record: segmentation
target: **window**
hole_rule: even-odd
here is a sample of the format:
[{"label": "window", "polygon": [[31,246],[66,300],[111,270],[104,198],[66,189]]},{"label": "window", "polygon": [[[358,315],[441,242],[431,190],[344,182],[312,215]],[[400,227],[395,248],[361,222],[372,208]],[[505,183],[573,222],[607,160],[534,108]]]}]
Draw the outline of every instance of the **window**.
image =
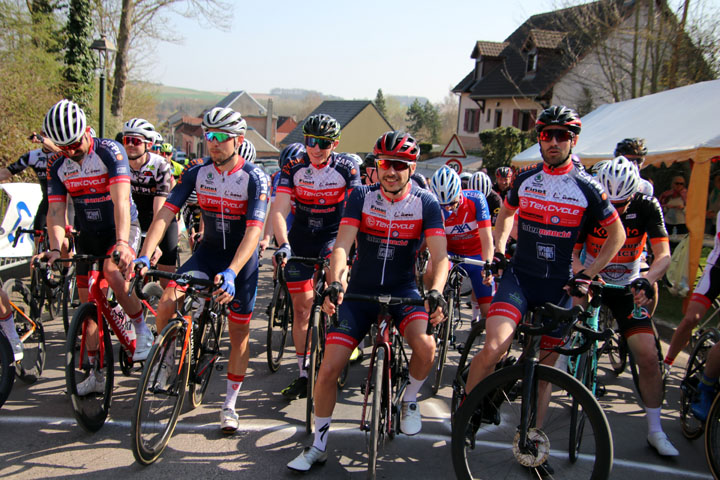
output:
[{"label": "window", "polygon": [[537,49],[532,49],[534,50],[529,51],[527,57],[526,73],[536,72],[537,68]]},{"label": "window", "polygon": [[488,123],[489,124],[491,120],[491,110],[489,109],[487,109],[487,114],[486,123]]},{"label": "window", "polygon": [[471,133],[475,133],[479,131],[480,115],[481,114],[480,109],[465,109],[464,126],[464,131]]},{"label": "window", "polygon": [[497,128],[501,126],[502,120],[502,109],[496,109],[495,112],[495,124],[494,128]]},{"label": "window", "polygon": [[515,109],[513,112],[513,120],[512,125],[517,128],[523,131],[527,131],[531,130],[534,126],[537,110],[524,110]]}]

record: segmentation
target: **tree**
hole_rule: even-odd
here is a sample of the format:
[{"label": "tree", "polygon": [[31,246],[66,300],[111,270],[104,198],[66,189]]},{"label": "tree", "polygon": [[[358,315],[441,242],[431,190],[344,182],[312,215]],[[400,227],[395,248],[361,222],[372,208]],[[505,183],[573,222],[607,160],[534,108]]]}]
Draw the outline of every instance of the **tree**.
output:
[{"label": "tree", "polygon": [[432,143],[437,143],[439,140],[441,125],[438,111],[428,100],[422,106],[417,98],[415,99],[407,111],[406,116],[409,131],[420,141]]},{"label": "tree", "polygon": [[65,62],[66,66],[63,75],[67,83],[64,89],[65,97],[76,102],[86,111],[90,111],[94,88],[94,73],[96,62],[90,46],[93,31],[91,17],[88,13],[91,7],[90,0],[70,0],[67,27],[67,44],[65,54]]},{"label": "tree", "polygon": [[440,134],[441,126],[439,114],[437,108],[427,101],[423,107],[423,112],[424,126],[431,143],[438,143]]},{"label": "tree", "polygon": [[387,116],[387,111],[385,99],[383,94],[382,89],[379,88],[376,95],[374,102],[375,105],[378,110],[383,116]]},{"label": "tree", "polygon": [[500,127],[495,129],[480,132],[479,136],[482,144],[481,155],[483,159],[483,166],[490,172],[494,172],[497,167],[504,166],[509,166],[512,158],[520,152],[524,150],[537,141],[535,131],[524,132],[514,127]]},{"label": "tree", "polygon": [[448,89],[448,93],[443,100],[437,107],[440,118],[440,122],[441,126],[439,143],[447,144],[453,135],[457,132],[458,112],[459,107],[457,96]]},{"label": "tree", "polygon": [[[116,31],[101,31],[110,38],[116,38],[117,51],[115,57],[111,105],[112,116],[122,117],[125,91],[129,75],[131,46],[137,46],[150,39],[157,41],[179,41],[172,33],[172,29],[168,28],[168,21],[164,14],[170,10],[188,18],[193,18],[203,21],[216,28],[227,29],[232,21],[232,5],[221,0],[97,0],[96,14],[105,18],[100,23],[109,29],[113,23],[106,18],[116,18],[119,9],[120,20]],[[120,9],[117,8],[117,1],[121,1]]]},{"label": "tree", "polygon": [[406,115],[407,128],[410,133],[419,138],[422,132],[424,125],[424,111],[418,100],[416,98],[407,110]]}]

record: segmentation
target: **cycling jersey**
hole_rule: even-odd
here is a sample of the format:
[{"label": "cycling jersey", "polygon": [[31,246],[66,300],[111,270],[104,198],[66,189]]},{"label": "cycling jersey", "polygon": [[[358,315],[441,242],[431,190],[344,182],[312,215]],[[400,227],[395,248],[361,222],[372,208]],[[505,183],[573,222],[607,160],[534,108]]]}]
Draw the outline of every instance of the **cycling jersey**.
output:
[{"label": "cycling jersey", "polygon": [[710,307],[712,302],[720,293],[720,265],[718,265],[718,258],[720,258],[720,212],[717,213],[716,220],[716,230],[713,250],[711,251],[706,260],[706,265],[700,280],[697,285],[692,294],[691,301],[695,301],[705,305],[706,309]]},{"label": "cycling jersey", "polygon": [[503,202],[503,201],[499,194],[493,190],[491,190],[489,195],[487,195],[486,200],[488,207],[489,212],[492,226],[494,227],[496,222],[497,217]]},{"label": "cycling jersey", "polygon": [[447,239],[447,252],[462,256],[473,256],[482,255],[482,245],[479,235],[479,229],[492,227],[487,204],[484,196],[481,192],[472,190],[463,190],[459,196],[459,204],[455,212],[449,212],[443,209],[442,213],[445,218],[445,232]]},{"label": "cycling jersey", "polygon": [[423,189],[428,189],[428,185],[426,180],[424,176],[421,174],[416,172],[411,175],[410,178],[413,183],[419,187]]},{"label": "cycling jersey", "polygon": [[176,215],[194,190],[197,194],[198,202],[201,209],[204,228],[202,243],[228,255],[232,258],[245,235],[246,228],[252,226],[263,227],[267,208],[268,187],[267,178],[261,169],[241,158],[232,170],[225,172],[220,172],[209,157],[194,165],[184,172],[163,205]]},{"label": "cycling jersey", "polygon": [[[652,245],[662,242],[668,242],[668,237],[663,218],[661,206],[656,198],[637,193],[632,198],[624,213],[619,215],[626,234],[626,239],[624,244],[617,254],[600,273],[603,279],[609,283],[620,285],[628,285],[633,279],[638,278],[642,260],[642,254],[648,237]],[[576,249],[582,248],[584,243],[586,251],[585,267],[590,266],[598,254],[607,237],[607,232],[599,222],[592,220],[585,224],[578,238]]]},{"label": "cycling jersey", "polygon": [[499,186],[496,182],[491,189],[495,192],[504,200],[512,187],[512,186],[504,191],[499,189],[501,188]]},{"label": "cycling jersey", "polygon": [[[125,149],[115,140],[92,138],[92,146],[80,164],[60,153],[53,155],[48,161],[48,195],[49,203],[61,203],[66,201],[66,195],[70,193],[75,209],[75,226],[79,231],[106,232],[115,229],[114,205],[110,193],[109,186],[119,183],[130,183],[130,170]],[[137,210],[132,198],[130,196],[130,222],[137,222]]]},{"label": "cycling jersey", "polygon": [[583,171],[570,162],[567,166],[560,168],[548,168],[543,162],[525,169],[519,173],[505,200],[505,206],[513,210],[518,209],[518,236],[516,250],[511,261],[516,271],[535,277],[568,280],[571,276],[572,252],[578,235],[588,215],[598,219],[599,225],[605,227],[618,219],[617,213],[608,200],[600,185]]},{"label": "cycling jersey", "polygon": [[413,287],[415,280],[414,269],[415,255],[424,236],[444,236],[442,216],[438,202],[430,192],[413,185],[401,199],[391,200],[385,195],[379,184],[357,188],[352,191],[346,206],[342,224],[358,227],[357,244],[357,256],[353,264],[348,291],[365,288],[374,289],[380,293],[392,287]]},{"label": "cycling jersey", "polygon": [[288,162],[281,170],[277,192],[288,194],[295,199],[295,217],[290,237],[291,246],[317,238],[327,239],[336,236],[342,217],[344,204],[348,191],[361,185],[358,169],[354,161],[350,158],[333,152],[327,162],[321,166],[314,166],[306,154]]},{"label": "cycling jersey", "polygon": [[171,189],[172,175],[172,169],[166,160],[159,155],[152,153],[148,153],[146,162],[137,170],[130,167],[132,196],[135,203],[138,209],[138,218],[143,231],[147,230],[152,222],[154,209],[154,201],[155,197],[167,197]]}]

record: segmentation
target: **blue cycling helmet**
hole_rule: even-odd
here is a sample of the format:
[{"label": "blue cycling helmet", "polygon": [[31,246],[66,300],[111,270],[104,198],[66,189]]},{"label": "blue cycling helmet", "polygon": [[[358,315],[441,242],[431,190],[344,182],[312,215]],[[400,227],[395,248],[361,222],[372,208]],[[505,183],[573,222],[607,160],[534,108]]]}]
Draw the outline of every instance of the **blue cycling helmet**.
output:
[{"label": "blue cycling helmet", "polygon": [[430,186],[432,191],[438,199],[439,203],[442,205],[450,204],[461,192],[461,181],[459,175],[451,168],[447,166],[443,166],[434,173],[430,181]]},{"label": "blue cycling helmet", "polygon": [[301,143],[293,143],[283,148],[280,154],[279,161],[279,165],[281,169],[290,161],[300,157],[306,152],[305,146]]}]

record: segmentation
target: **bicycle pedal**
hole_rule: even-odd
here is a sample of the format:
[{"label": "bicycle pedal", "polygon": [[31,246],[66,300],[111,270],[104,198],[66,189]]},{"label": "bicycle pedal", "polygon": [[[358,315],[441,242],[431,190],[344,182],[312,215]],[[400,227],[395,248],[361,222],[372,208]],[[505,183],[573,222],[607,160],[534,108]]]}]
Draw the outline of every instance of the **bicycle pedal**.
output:
[{"label": "bicycle pedal", "polygon": [[73,308],[76,308],[80,306],[80,301],[78,300],[74,300],[76,301],[71,302],[70,306]]},{"label": "bicycle pedal", "polygon": [[455,349],[457,352],[461,352],[464,350],[465,344],[463,343],[458,343],[454,345]]},{"label": "bicycle pedal", "polygon": [[224,368],[223,366],[218,363],[215,364],[215,368],[218,372],[222,372]]},{"label": "bicycle pedal", "polygon": [[601,384],[598,383],[596,386],[596,398],[601,398],[605,396],[607,392],[607,390],[605,386]]}]

